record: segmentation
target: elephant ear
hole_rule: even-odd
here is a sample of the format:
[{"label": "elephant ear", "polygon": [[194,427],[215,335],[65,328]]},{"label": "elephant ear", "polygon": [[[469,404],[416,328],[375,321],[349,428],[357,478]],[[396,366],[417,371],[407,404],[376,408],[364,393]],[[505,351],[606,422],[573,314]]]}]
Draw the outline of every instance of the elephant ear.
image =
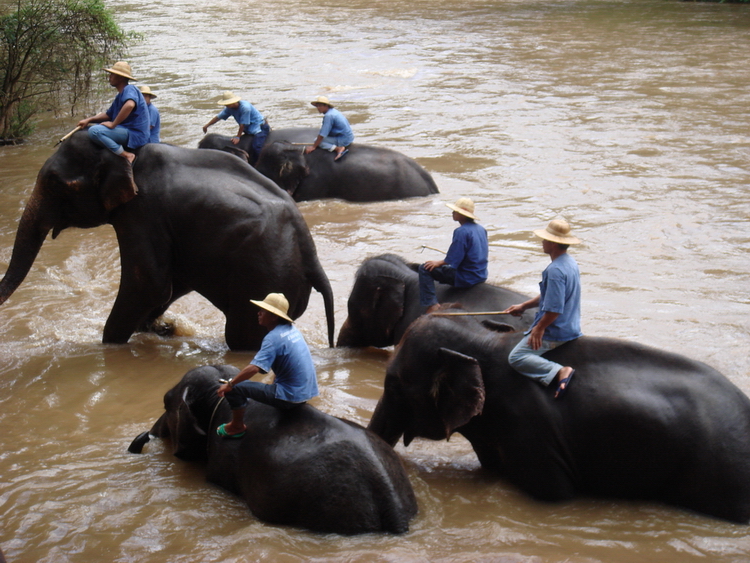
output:
[{"label": "elephant ear", "polygon": [[102,156],[97,173],[97,182],[101,200],[106,210],[110,211],[134,198],[138,194],[138,189],[135,183],[132,166],[122,157],[116,155],[106,149],[101,151]]},{"label": "elephant ear", "polygon": [[184,425],[189,425],[190,430],[201,436],[206,436],[206,432],[199,424],[193,413],[192,402],[190,396],[191,387],[186,387],[183,393],[181,407],[184,406],[186,414],[181,422]]},{"label": "elephant ear", "polygon": [[485,390],[481,370],[478,361],[474,358],[446,348],[440,347],[439,352],[442,366],[435,376],[431,393],[445,429],[445,437],[449,438],[456,429],[466,424],[474,417],[482,413],[485,400]]}]

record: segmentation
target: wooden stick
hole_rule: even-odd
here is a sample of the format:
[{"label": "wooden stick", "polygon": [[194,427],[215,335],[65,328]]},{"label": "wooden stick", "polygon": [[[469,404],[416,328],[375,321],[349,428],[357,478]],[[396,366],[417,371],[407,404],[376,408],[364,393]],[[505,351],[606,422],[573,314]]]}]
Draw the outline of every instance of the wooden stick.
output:
[{"label": "wooden stick", "polygon": [[437,316],[471,316],[494,315],[501,315],[510,314],[509,312],[503,311],[493,311],[491,312],[460,312],[442,313],[440,312],[432,313],[432,315]]},{"label": "wooden stick", "polygon": [[444,253],[442,250],[432,247],[425,245],[423,245],[419,248],[421,248],[423,252],[424,249],[428,249],[444,254]]},{"label": "wooden stick", "polygon": [[60,139],[55,145],[56,146],[60,144],[66,140],[73,135],[73,134],[82,129],[79,125],[73,130],[71,131]]}]

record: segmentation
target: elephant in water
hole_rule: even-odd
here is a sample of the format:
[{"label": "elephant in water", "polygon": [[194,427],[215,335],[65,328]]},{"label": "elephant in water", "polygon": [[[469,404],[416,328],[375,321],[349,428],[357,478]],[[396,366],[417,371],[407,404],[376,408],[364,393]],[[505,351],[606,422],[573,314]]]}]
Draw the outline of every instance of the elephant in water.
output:
[{"label": "elephant in water", "polygon": [[[367,346],[384,347],[398,343],[409,325],[425,311],[425,307],[419,304],[419,294],[417,264],[410,264],[397,255],[385,254],[366,259],[357,271],[353,288],[348,301],[348,317],[342,326],[337,341],[338,347],[363,347]],[[514,304],[526,301],[529,297],[485,282],[469,288],[457,288],[442,284],[435,284],[439,303],[459,302],[467,311],[501,311]],[[532,323],[536,309],[530,309],[519,318],[507,316],[480,316],[484,321],[501,325],[506,331],[525,330]]]},{"label": "elephant in water", "polygon": [[[243,438],[220,438],[215,429],[231,418],[230,406],[217,395],[220,378],[231,379],[240,371],[232,366],[204,366],[189,371],[176,386],[165,394],[165,411],[150,431],[152,435],[170,440],[173,453],[181,459],[207,461],[207,479],[244,499],[255,516],[265,522],[288,525],[325,533],[354,534],[372,532],[406,533],[417,508],[415,496],[402,462],[393,449],[373,433],[354,423],[327,415],[306,404],[284,411],[251,400],[245,414],[246,433]],[[133,453],[140,453],[150,434],[146,432],[137,437],[128,449]]]},{"label": "elephant in water", "polygon": [[[438,189],[430,174],[414,160],[398,152],[386,148],[354,143],[350,146],[348,155],[335,163],[333,153],[319,149],[304,155],[302,143],[313,144],[319,129],[309,128],[291,128],[271,131],[255,168],[290,193],[297,202],[329,198],[336,198],[356,202],[373,202],[431,195],[438,193]],[[246,153],[231,143],[230,137],[213,134],[208,134],[199,144],[199,148],[212,148],[226,151],[246,159]]]},{"label": "elephant in water", "polygon": [[258,349],[265,332],[257,323],[255,311],[248,299],[262,299],[270,292],[284,293],[290,304],[289,315],[295,319],[305,312],[312,287],[322,294],[328,322],[329,344],[333,345],[334,323],[333,298],[330,283],[317,257],[315,244],[302,216],[290,196],[243,161],[222,152],[180,148],[163,144],[144,145],[132,169],[123,158],[93,144],[84,130],[73,135],[44,163],[20,221],[10,264],[0,284],[0,305],[8,299],[26,277],[50,229],[54,238],[67,227],[89,228],[109,223],[113,225],[119,242],[122,272],[118,296],[104,328],[104,343],[126,343],[135,330],[143,330],[176,300],[191,291],[198,291],[226,315],[225,338],[232,350]]},{"label": "elephant in water", "polygon": [[393,446],[403,434],[406,446],[417,436],[440,441],[457,431],[468,439],[484,467],[500,475],[533,497],[548,501],[563,501],[581,495],[660,501],[715,517],[745,524],[750,518],[750,400],[722,374],[704,364],[679,355],[620,340],[585,336],[560,346],[545,356],[577,370],[563,399],[554,400],[555,387],[545,388],[511,369],[507,356],[522,335],[492,332],[471,318],[427,315],[414,322],[399,345],[387,370],[383,393],[368,427]]}]

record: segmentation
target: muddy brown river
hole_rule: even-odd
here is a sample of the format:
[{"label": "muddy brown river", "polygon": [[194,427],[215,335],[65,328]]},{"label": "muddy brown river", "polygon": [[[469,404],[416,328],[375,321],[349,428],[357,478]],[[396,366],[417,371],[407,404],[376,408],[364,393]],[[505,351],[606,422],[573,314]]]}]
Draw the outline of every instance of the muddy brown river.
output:
[{"label": "muddy brown river", "polygon": [[[454,226],[445,203],[469,195],[490,237],[490,281],[533,294],[548,259],[530,232],[555,217],[566,218],[584,243],[572,250],[582,270],[584,333],[637,341],[702,360],[721,371],[746,393],[750,392],[749,204],[750,7],[660,0],[330,1],[280,3],[179,0],[123,0],[114,7],[123,27],[145,34],[129,56],[136,77],[158,94],[163,141],[194,148],[223,90],[231,90],[256,104],[274,127],[317,126],[321,119],[308,101],[325,94],[350,118],[358,141],[395,148],[418,160],[435,177],[442,194],[428,198],[369,204],[323,201],[300,204],[335,292],[337,330],[346,317],[346,302],[356,269],[365,257],[391,251],[416,262],[440,256],[420,245],[447,249]],[[253,354],[229,352],[223,340],[223,316],[198,294],[180,299],[169,312],[187,335],[168,339],[141,333],[124,346],[101,345],[101,332],[119,286],[119,252],[112,228],[70,229],[45,244],[24,284],[0,309],[0,546],[11,563],[330,561],[437,562],[744,562],[750,560],[750,529],[660,505],[586,499],[551,505],[537,502],[482,471],[467,441],[457,434],[448,442],[415,441],[408,449],[399,446],[421,508],[407,535],[324,536],[259,522],[240,500],[205,482],[202,468],[173,458],[158,439],[141,456],[127,454],[128,443],[161,415],[163,394],[190,368],[214,362],[245,366]],[[316,292],[299,324],[313,351],[322,395],[312,403],[325,412],[366,424],[380,395],[390,349],[341,350],[327,348],[322,298]],[[0,148],[0,274],[7,268],[20,215],[41,164],[52,154],[54,142],[85,115],[45,119],[26,145]],[[219,123],[211,131],[233,133],[236,125]]]}]

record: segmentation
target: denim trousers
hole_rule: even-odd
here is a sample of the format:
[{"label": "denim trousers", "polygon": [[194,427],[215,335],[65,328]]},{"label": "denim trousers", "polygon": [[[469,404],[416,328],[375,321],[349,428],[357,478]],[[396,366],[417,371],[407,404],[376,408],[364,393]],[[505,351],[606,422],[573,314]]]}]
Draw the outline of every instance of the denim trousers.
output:
[{"label": "denim trousers", "polygon": [[520,373],[546,386],[548,386],[555,378],[559,371],[563,366],[559,364],[542,357],[541,355],[556,348],[565,342],[542,340],[542,344],[539,349],[535,350],[529,345],[530,334],[527,334],[514,348],[510,353],[508,359],[511,366]]},{"label": "denim trousers", "polygon": [[455,281],[456,270],[452,266],[446,265],[440,266],[428,272],[423,263],[418,268],[419,279],[420,301],[421,306],[430,306],[438,303],[435,288],[435,281],[446,284],[453,285]]},{"label": "denim trousers", "polygon": [[259,132],[251,136],[252,138],[249,151],[250,165],[255,166],[270,131],[270,127],[266,123],[262,124]]},{"label": "denim trousers", "polygon": [[324,137],[318,145],[320,149],[331,151],[338,146],[347,146],[352,143],[346,143],[347,139],[343,137],[335,137],[327,136],[329,137]]},{"label": "denim trousers", "polygon": [[108,149],[119,156],[124,150],[129,138],[129,130],[123,126],[119,125],[112,129],[102,125],[98,124],[90,127],[88,131],[90,137],[95,143]]},{"label": "denim trousers", "polygon": [[289,409],[304,403],[295,403],[275,398],[276,384],[267,384],[255,381],[242,381],[233,387],[232,390],[226,393],[225,397],[232,410],[245,408],[249,398],[265,404],[284,410]]}]

